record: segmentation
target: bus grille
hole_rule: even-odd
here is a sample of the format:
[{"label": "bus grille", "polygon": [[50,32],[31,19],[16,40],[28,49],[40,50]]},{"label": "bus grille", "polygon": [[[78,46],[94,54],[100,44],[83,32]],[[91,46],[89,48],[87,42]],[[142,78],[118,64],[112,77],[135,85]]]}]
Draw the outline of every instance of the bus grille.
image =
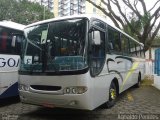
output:
[{"label": "bus grille", "polygon": [[57,91],[61,89],[61,86],[51,86],[37,85],[31,85],[30,87],[36,90],[40,90],[51,91]]}]

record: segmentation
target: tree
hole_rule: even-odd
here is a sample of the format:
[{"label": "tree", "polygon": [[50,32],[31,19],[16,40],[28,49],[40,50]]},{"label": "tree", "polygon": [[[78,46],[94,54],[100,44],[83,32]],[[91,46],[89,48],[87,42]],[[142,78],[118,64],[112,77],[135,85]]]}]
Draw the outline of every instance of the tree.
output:
[{"label": "tree", "polygon": [[[0,0],[0,20],[10,20],[18,23],[25,24],[29,24],[34,22],[39,21],[44,19],[44,6],[42,6],[37,3],[30,2],[26,0]],[[45,9],[45,19],[48,19],[54,17],[53,12],[52,14],[49,10]]]},{"label": "tree", "polygon": [[152,44],[154,46],[160,46],[160,34],[159,36],[157,35],[153,41]]},{"label": "tree", "polygon": [[[125,32],[134,34],[134,38],[136,36],[140,42],[142,42],[145,46],[145,50],[147,50],[149,48],[157,34],[160,28],[160,21],[159,24],[158,21],[160,17],[160,10],[159,3],[160,5],[160,0],[157,0],[153,6],[148,10],[144,1],[145,0],[132,0],[133,1],[131,4],[131,0],[123,0],[121,1],[125,6],[126,7],[121,7],[121,2],[120,4],[119,0],[100,0],[99,4],[96,3],[91,0],[87,0],[87,1],[100,10],[107,16],[112,20],[116,27],[117,27],[126,31]],[[141,11],[137,9],[138,4],[142,6],[142,11],[140,12]],[[113,8],[115,8],[119,11],[118,15]],[[126,8],[127,9],[129,9],[130,13],[127,14]],[[157,26],[155,26],[157,22],[158,24]],[[125,8],[125,10],[121,10],[124,8]],[[137,27],[135,27],[136,25]],[[138,27],[138,29],[136,28]]]}]

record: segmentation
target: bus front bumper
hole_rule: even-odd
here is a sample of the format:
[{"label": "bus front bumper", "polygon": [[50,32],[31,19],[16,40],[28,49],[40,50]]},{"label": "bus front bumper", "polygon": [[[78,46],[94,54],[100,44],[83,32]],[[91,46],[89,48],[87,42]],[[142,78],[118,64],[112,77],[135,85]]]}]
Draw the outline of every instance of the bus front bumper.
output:
[{"label": "bus front bumper", "polygon": [[19,90],[21,102],[29,104],[39,105],[41,106],[54,108],[52,107],[59,107],[68,108],[81,109],[92,110],[96,107],[93,106],[93,102],[91,98],[90,97],[88,92],[86,92],[82,94],[66,94],[60,95],[46,94],[42,94],[26,91]]}]

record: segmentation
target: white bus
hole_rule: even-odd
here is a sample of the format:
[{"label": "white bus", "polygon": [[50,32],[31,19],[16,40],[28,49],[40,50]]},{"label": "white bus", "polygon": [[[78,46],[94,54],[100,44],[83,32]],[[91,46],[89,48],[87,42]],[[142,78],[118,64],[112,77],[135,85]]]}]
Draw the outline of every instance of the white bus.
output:
[{"label": "white bus", "polygon": [[13,39],[13,35],[15,37],[16,33],[19,36],[23,34],[24,25],[19,24],[14,22],[8,21],[0,21],[0,99],[18,95],[18,71],[20,60],[19,61],[19,56],[21,49],[21,38],[20,38],[16,40]]},{"label": "white bus", "polygon": [[118,95],[125,90],[134,85],[139,86],[141,80],[144,76],[144,56],[143,45],[122,31],[110,25],[105,19],[92,15],[78,15],[72,16],[56,18],[38,22],[27,26],[24,31],[26,41],[24,44],[22,59],[19,74],[19,84],[20,100],[24,103],[39,105],[50,107],[59,107],[92,110],[101,105],[105,104],[107,108],[113,106]]}]

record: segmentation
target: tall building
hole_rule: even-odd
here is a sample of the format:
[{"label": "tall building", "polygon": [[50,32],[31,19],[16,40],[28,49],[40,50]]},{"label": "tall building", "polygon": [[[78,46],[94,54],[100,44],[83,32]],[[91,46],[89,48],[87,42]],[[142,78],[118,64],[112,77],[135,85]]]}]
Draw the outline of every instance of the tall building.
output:
[{"label": "tall building", "polygon": [[27,0],[29,1],[39,3],[41,5],[45,6],[45,8],[48,8],[52,13],[53,11],[53,0]]},{"label": "tall building", "polygon": [[[54,0],[54,9],[53,7],[54,15],[55,17],[62,16],[67,16],[77,14],[85,14],[83,13],[90,14],[99,14],[103,16],[105,15],[102,12],[96,8],[91,4],[85,0]],[[93,0],[94,2],[99,3],[100,3],[100,0]]]}]

